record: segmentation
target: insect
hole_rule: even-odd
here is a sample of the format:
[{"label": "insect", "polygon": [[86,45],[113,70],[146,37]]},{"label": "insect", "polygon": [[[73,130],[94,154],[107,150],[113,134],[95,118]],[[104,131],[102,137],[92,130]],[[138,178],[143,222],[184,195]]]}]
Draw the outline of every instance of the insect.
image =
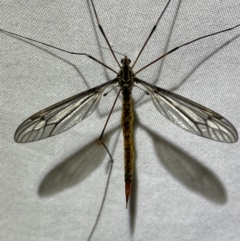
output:
[{"label": "insect", "polygon": [[[131,66],[131,60],[126,56],[119,62],[100,23],[96,9],[93,0],[90,0],[97,23],[98,27],[104,38],[120,70],[118,72],[87,53],[75,53],[7,31],[1,29],[2,32],[36,42],[46,46],[54,48],[67,53],[86,56],[107,68],[116,74],[116,77],[107,82],[64,100],[38,112],[27,119],[17,128],[14,138],[16,142],[25,143],[39,140],[59,134],[71,128],[95,111],[105,90],[109,87],[116,86],[119,88],[118,94],[112,108],[113,109],[120,92],[122,95],[122,114],[121,121],[123,134],[124,144],[125,180],[125,186],[126,206],[129,199],[133,177],[134,157],[133,129],[134,121],[132,94],[132,90],[135,85],[143,89],[150,95],[157,110],[168,119],[180,127],[196,135],[217,141],[229,143],[235,143],[238,139],[238,135],[234,126],[226,119],[217,113],[201,105],[179,95],[150,84],[136,77],[138,73],[175,51],[183,47],[205,38],[231,30],[240,26],[240,24],[235,26],[194,39],[170,50],[165,53],[137,71],[133,70],[135,65],[149,40],[156,29],[161,18],[172,0],[168,1],[164,9],[158,18],[133,64]],[[106,125],[99,139],[102,140]],[[112,112],[111,111],[106,122],[107,123]],[[107,147],[102,142],[107,151]]]}]

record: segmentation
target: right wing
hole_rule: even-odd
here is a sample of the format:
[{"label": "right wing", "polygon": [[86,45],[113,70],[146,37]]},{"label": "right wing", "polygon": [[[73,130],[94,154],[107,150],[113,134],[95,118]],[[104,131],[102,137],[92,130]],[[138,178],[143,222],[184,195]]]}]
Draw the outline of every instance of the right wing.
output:
[{"label": "right wing", "polygon": [[69,129],[78,123],[91,114],[95,110],[98,105],[102,95],[103,91],[112,84],[116,83],[118,81],[114,78],[113,80],[91,89],[71,97],[67,99],[57,103],[37,113],[30,117],[21,124],[17,129],[14,136],[15,141],[22,143],[31,142],[43,139],[52,136],[56,135],[65,131]]},{"label": "right wing", "polygon": [[181,96],[171,92],[147,83],[139,79],[136,79],[136,83],[139,83],[144,86],[151,95],[153,103],[159,112],[171,121],[180,127],[194,134],[210,139],[217,141],[231,143],[235,143],[238,139],[238,134],[234,126],[227,120],[222,116],[215,112],[201,105]]}]

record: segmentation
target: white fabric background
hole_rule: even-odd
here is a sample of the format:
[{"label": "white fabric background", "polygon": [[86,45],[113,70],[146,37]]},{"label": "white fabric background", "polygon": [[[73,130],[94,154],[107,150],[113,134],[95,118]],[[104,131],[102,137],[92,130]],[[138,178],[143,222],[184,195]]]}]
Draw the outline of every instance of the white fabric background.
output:
[{"label": "white fabric background", "polygon": [[[105,140],[115,161],[106,198],[97,226],[93,229],[99,210],[103,196],[109,164],[109,158],[96,140],[100,134],[116,94],[115,90],[103,98],[96,112],[72,129],[60,135],[37,142],[26,144],[15,143],[13,138],[16,128],[27,118],[38,111],[61,100],[111,79],[116,75],[83,56],[73,56],[0,33],[0,59],[1,83],[0,106],[1,110],[0,175],[1,190],[0,207],[0,240],[37,240],[122,240],[239,240],[240,184],[240,142],[231,145],[212,141],[191,134],[174,125],[159,114],[148,96],[139,89],[133,90],[137,117],[135,134],[136,162],[135,185],[129,209],[125,210],[125,201],[123,171],[123,142],[120,130],[121,103],[119,101],[108,125]],[[230,120],[240,133],[239,93],[240,89],[240,41],[240,28],[197,42],[170,55],[162,63],[158,63],[139,74],[139,78],[180,94],[214,110]],[[99,32],[93,24],[95,20],[91,14],[87,0],[81,1],[11,0],[0,0],[0,28],[10,31],[69,50],[91,54],[117,70],[117,66]],[[240,7],[239,1],[200,0],[189,0],[179,1],[173,0],[156,31],[137,64],[135,70],[157,57],[166,50],[203,35],[224,29],[240,23],[239,15]],[[114,50],[135,59],[143,43],[167,1],[163,0],[133,1],[95,1],[99,17]]]}]

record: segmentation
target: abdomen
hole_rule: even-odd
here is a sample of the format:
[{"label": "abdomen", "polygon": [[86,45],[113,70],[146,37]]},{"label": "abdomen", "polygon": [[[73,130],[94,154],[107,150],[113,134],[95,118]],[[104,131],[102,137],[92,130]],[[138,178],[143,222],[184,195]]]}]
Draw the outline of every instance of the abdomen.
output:
[{"label": "abdomen", "polygon": [[133,133],[133,126],[134,120],[133,107],[133,103],[131,95],[130,94],[126,96],[124,95],[123,94],[122,113],[122,119],[121,121],[123,133],[124,143],[124,152],[125,172],[125,184],[126,202],[128,202],[128,197],[129,199],[131,185],[133,176],[134,160],[134,154]]}]

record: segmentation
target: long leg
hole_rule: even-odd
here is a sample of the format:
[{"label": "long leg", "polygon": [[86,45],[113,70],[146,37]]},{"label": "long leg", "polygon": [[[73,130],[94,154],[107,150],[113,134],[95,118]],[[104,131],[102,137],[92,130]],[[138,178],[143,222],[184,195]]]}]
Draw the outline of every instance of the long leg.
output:
[{"label": "long leg", "polygon": [[200,40],[211,36],[215,35],[232,30],[240,26],[240,24],[237,25],[233,27],[229,28],[219,31],[206,35],[202,36],[190,41],[176,47],[167,52],[161,56],[154,60],[137,71],[134,73],[136,74],[140,72],[156,62],[170,54],[183,47]]},{"label": "long leg", "polygon": [[112,171],[113,165],[114,162],[111,154],[107,147],[102,140],[99,139],[101,143],[107,152],[110,158],[110,165],[109,172],[106,183],[104,192],[100,208],[99,207],[99,211],[94,224],[89,236],[87,240],[89,240],[90,241],[95,231],[99,220],[101,215],[106,198],[109,184]]},{"label": "long leg", "polygon": [[103,129],[101,134],[99,138],[99,140],[103,145],[107,149],[105,145],[102,141],[105,130],[108,122],[115,106],[118,98],[121,91],[120,89],[115,99],[110,111],[106,121]]},{"label": "long leg", "polygon": [[108,154],[110,158],[110,165],[109,172],[106,183],[105,188],[105,189],[101,204],[99,211],[99,212],[96,219],[90,234],[88,238],[88,240],[91,240],[91,238],[97,226],[99,219],[101,215],[104,204],[106,198],[108,187],[110,180],[112,170],[114,161],[110,152],[106,145],[103,141],[103,136],[108,122],[115,106],[117,100],[120,93],[120,91],[119,91],[116,97],[109,114],[104,126],[103,130],[98,140],[99,140],[100,144],[101,143]]},{"label": "long leg", "polygon": [[162,12],[161,13],[155,24],[152,29],[149,35],[143,45],[137,57],[132,66],[133,69],[142,52],[150,39],[152,35],[155,31],[162,17],[171,1],[172,0],[169,0],[166,5]]},{"label": "long leg", "polygon": [[94,14],[96,18],[99,30],[100,30],[110,50],[113,56],[119,67],[121,67],[121,66],[110,44],[108,38],[107,38],[103,29],[100,23],[97,13],[95,6],[93,2],[93,0],[91,0],[91,3],[93,8]]},{"label": "long leg", "polygon": [[1,29],[0,28],[0,32],[20,38],[21,38],[35,42],[45,46],[50,47],[54,49],[56,49],[63,52],[74,55],[82,55],[86,56],[91,59],[97,62],[107,68],[113,72],[117,74],[117,72],[113,69],[99,60],[92,56],[86,53],[78,52],[74,52],[63,49],[46,43],[30,38],[17,34]]}]

